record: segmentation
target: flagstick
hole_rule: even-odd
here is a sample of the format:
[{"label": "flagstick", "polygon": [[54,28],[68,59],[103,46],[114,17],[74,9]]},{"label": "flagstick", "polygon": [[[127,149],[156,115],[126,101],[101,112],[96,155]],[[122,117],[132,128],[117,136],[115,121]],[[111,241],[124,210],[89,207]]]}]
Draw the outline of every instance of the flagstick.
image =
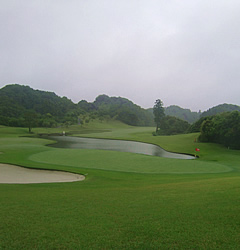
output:
[{"label": "flagstick", "polygon": [[195,159],[197,157],[196,152],[199,152],[201,150],[199,148],[195,148]]}]

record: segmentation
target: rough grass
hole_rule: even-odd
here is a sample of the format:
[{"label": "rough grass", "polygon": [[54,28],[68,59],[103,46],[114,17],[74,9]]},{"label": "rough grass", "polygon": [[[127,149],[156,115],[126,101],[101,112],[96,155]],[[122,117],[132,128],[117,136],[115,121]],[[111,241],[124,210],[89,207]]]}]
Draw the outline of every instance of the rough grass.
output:
[{"label": "rough grass", "polygon": [[[238,249],[240,244],[240,213],[239,209],[240,177],[239,170],[240,152],[227,149],[215,144],[194,143],[195,134],[177,136],[153,137],[149,128],[136,128],[112,124],[97,123],[81,129],[98,130],[95,136],[110,138],[115,137],[150,142],[163,146],[166,150],[193,153],[196,146],[200,148],[199,159],[187,161],[188,167],[183,160],[166,159],[155,157],[108,151],[55,149],[44,146],[50,141],[41,139],[21,137],[27,135],[27,129],[0,127],[0,158],[0,162],[12,163],[29,167],[67,170],[78,173],[88,174],[84,182],[66,183],[14,185],[0,184],[0,249]],[[205,169],[203,173],[186,173],[201,167]],[[68,130],[75,130],[79,136],[79,126]],[[147,169],[151,169],[152,173],[146,174]],[[231,172],[220,172],[222,168]],[[176,169],[182,173],[173,174]],[[105,132],[99,133],[99,129]]]}]

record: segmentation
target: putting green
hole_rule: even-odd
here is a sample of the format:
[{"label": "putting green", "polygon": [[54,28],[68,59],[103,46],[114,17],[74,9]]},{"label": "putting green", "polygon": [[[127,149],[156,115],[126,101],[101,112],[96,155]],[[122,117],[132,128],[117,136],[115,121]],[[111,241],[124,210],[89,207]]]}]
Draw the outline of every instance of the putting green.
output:
[{"label": "putting green", "polygon": [[192,174],[203,173],[215,173],[230,172],[233,168],[214,162],[208,162],[197,160],[187,160],[171,159],[137,154],[121,152],[99,150],[77,149],[50,149],[50,150],[32,155],[28,159],[35,162],[37,162],[72,167],[88,169],[98,169],[112,171],[132,172],[141,173],[171,173],[184,174],[188,173]]}]

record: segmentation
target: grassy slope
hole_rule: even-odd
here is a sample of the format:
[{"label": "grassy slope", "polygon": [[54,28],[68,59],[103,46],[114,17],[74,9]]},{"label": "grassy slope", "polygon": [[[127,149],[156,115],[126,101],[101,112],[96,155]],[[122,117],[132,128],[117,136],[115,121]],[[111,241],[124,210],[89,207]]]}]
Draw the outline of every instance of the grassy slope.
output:
[{"label": "grassy slope", "polygon": [[[120,138],[150,142],[163,146],[166,150],[193,153],[195,146],[200,148],[200,159],[188,161],[189,167],[196,170],[201,164],[206,170],[215,169],[212,173],[202,173],[186,174],[187,170],[183,160],[175,160],[117,152],[86,150],[80,151],[63,149],[55,149],[44,146],[48,141],[17,136],[27,134],[26,129],[20,129],[0,127],[0,158],[0,162],[14,163],[23,166],[66,170],[79,173],[88,173],[86,181],[75,183],[34,184],[18,185],[0,184],[0,248],[13,249],[72,249],[76,248],[87,249],[107,249],[111,248],[140,249],[162,248],[189,249],[195,248],[206,249],[212,248],[237,249],[240,243],[239,236],[239,223],[240,219],[239,206],[240,177],[239,172],[240,152],[229,150],[217,145],[212,144],[194,143],[195,134],[189,135],[158,137],[151,136],[151,128],[134,128],[115,123],[106,124],[96,123],[83,129],[86,136],[90,136],[110,138]],[[163,174],[142,174],[150,168],[155,172],[158,166]],[[221,168],[226,168],[231,172],[221,173]],[[111,130],[109,132],[99,133],[101,129]],[[56,156],[55,161],[51,157],[51,153]],[[75,127],[68,130],[80,130]],[[121,164],[124,168],[119,170]],[[173,174],[177,170],[179,174]],[[97,169],[101,167],[106,170]]]}]

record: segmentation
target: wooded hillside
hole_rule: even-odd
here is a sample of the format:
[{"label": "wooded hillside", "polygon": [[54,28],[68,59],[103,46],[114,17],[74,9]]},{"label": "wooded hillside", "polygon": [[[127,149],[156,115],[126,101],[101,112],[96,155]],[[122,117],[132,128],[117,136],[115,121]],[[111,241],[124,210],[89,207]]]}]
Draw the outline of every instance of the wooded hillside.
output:
[{"label": "wooded hillside", "polygon": [[221,104],[211,108],[206,111],[202,113],[200,117],[203,117],[210,116],[225,112],[240,111],[240,106],[235,105],[231,104],[228,104],[224,103],[226,104]]},{"label": "wooded hillside", "polygon": [[10,126],[34,126],[53,127],[62,124],[73,124],[80,123],[82,124],[96,118],[100,119],[116,119],[130,125],[141,126],[153,126],[153,115],[144,109],[124,98],[118,97],[110,97],[103,95],[98,96],[93,103],[89,103],[83,100],[76,104],[66,97],[60,97],[55,94],[56,93],[37,90],[35,90],[27,86],[12,84],[13,85],[8,85],[0,89],[0,124]]},{"label": "wooded hillside", "polygon": [[[191,124],[197,121],[200,117],[201,112],[194,112],[189,109],[184,109],[180,107],[175,105],[172,105],[168,107],[164,107],[165,113],[165,115],[175,117],[184,121],[186,121]],[[151,108],[149,108],[148,111],[152,113],[153,113],[153,109]]]},{"label": "wooded hillside", "polygon": [[153,126],[154,124],[153,119],[153,115],[146,110],[137,105],[125,98],[117,97],[110,97],[106,95],[99,95],[93,103],[100,115],[104,116],[109,116],[130,125],[145,126]]},{"label": "wooded hillside", "polygon": [[231,112],[224,112],[216,115],[205,117],[203,118],[205,118],[201,124],[201,128],[200,129],[201,133],[199,137],[199,140],[203,142],[212,142],[222,144],[226,146],[227,147],[234,149],[240,149],[240,112],[238,111],[233,111]]},{"label": "wooded hillside", "polygon": [[184,109],[180,107],[175,105],[171,105],[171,106],[165,108],[165,114],[167,115],[176,117],[185,121],[186,121],[191,124],[198,120],[200,117],[201,112],[193,112],[189,109]]}]

